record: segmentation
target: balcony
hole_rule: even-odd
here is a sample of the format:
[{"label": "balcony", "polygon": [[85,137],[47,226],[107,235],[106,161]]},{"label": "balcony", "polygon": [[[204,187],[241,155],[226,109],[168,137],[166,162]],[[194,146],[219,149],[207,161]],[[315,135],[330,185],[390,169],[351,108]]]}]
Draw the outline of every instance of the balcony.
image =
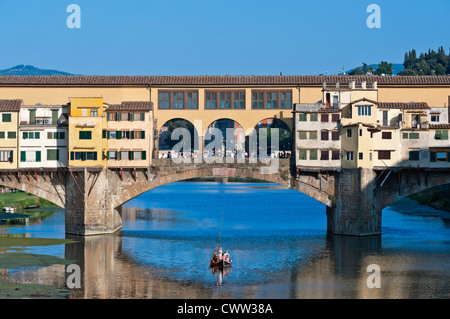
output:
[{"label": "balcony", "polygon": [[67,126],[68,122],[66,118],[62,117],[59,119],[55,121],[50,117],[43,117],[41,118],[37,118],[33,120],[24,121],[20,121],[20,126]]}]

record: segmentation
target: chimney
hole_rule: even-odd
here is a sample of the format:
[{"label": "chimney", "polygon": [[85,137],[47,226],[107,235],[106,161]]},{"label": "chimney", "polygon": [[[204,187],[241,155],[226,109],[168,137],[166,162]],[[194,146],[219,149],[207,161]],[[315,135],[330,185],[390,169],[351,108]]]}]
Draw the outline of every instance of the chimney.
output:
[{"label": "chimney", "polygon": [[323,90],[326,90],[326,82],[323,82]]},{"label": "chimney", "polygon": [[366,81],[363,81],[361,85],[362,85],[362,89],[366,89]]},{"label": "chimney", "polygon": [[355,81],[351,81],[349,84],[349,88],[351,89],[355,89]]},{"label": "chimney", "polygon": [[374,81],[373,84],[373,89],[377,90],[377,81]]}]

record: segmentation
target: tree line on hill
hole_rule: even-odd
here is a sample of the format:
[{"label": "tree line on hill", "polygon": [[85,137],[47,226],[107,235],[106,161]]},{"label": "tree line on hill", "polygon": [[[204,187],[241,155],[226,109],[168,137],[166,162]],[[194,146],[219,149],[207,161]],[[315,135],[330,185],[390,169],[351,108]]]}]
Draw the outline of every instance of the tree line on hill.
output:
[{"label": "tree line on hill", "polygon": [[[415,49],[412,50],[405,53],[403,67],[404,65],[404,69],[396,74],[401,76],[414,75],[443,75],[450,74],[450,56],[445,53],[443,46],[438,48],[437,52],[431,49],[428,50],[428,53],[421,53],[418,57]],[[393,75],[393,64],[386,61],[381,61],[376,70],[371,66],[369,66],[365,63],[361,66],[349,72],[348,75],[362,75],[371,74],[380,75],[384,74],[389,75]]]}]

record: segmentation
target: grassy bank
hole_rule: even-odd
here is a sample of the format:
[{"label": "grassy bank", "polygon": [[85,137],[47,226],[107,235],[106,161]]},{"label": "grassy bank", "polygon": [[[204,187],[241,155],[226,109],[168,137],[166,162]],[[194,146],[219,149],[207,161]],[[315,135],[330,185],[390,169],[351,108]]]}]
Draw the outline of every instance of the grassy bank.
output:
[{"label": "grassy bank", "polygon": [[[59,265],[63,266],[74,262],[73,261],[49,255],[36,254],[23,252],[23,250],[38,246],[45,246],[67,244],[74,243],[74,240],[43,238],[29,238],[22,234],[13,234],[15,235],[0,236],[0,269],[16,269],[32,267],[45,267],[55,265]],[[66,298],[72,292],[65,287],[61,287],[56,285],[48,285],[25,283],[20,283],[12,281],[8,281],[6,277],[0,279],[0,299],[14,299],[31,298],[35,299],[48,298],[53,299],[62,298]]]},{"label": "grassy bank", "polygon": [[422,205],[426,205],[437,209],[446,211],[450,212],[450,185],[443,185],[443,186],[432,188],[416,194],[409,196],[412,199],[418,201]]},{"label": "grassy bank", "polygon": [[41,207],[56,207],[56,205],[46,200],[25,192],[18,191],[18,192],[0,194],[0,209],[3,207],[12,207],[22,211],[25,207],[38,205]]}]

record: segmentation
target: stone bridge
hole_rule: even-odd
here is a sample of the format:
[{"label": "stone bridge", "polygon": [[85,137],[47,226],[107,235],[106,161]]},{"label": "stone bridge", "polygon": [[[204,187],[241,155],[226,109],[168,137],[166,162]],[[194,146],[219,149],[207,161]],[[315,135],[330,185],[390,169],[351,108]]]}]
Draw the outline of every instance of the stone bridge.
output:
[{"label": "stone bridge", "polygon": [[406,169],[394,168],[382,170],[364,169],[340,169],[328,171],[324,169],[306,170],[298,170],[290,159],[272,159],[267,163],[254,159],[246,159],[241,163],[234,162],[208,163],[203,159],[197,160],[188,159],[190,163],[177,163],[169,159],[153,159],[153,166],[142,168],[113,169],[93,168],[72,168],[57,170],[36,169],[32,170],[0,170],[0,185],[22,190],[48,200],[65,209],[66,234],[91,235],[113,233],[122,228],[121,207],[128,201],[152,189],[170,183],[193,178],[210,177],[237,177],[258,179],[279,184],[303,193],[326,205],[328,230],[335,234],[361,236],[381,234],[381,210],[399,199],[432,187],[450,183],[450,169]]}]

